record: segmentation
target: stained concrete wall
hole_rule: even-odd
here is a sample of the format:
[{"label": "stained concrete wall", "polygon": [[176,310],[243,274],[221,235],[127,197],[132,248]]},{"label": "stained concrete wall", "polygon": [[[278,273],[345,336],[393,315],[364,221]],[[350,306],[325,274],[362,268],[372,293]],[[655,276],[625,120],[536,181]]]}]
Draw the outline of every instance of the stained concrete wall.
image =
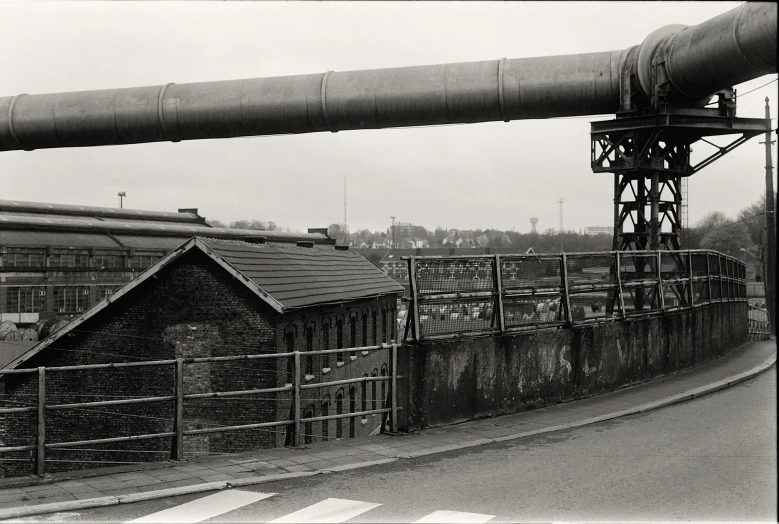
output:
[{"label": "stained concrete wall", "polygon": [[399,354],[399,372],[409,379],[399,382],[399,404],[405,407],[400,422],[402,427],[410,429],[450,423],[469,418],[509,413],[589,396],[693,367],[721,356],[748,339],[747,302],[733,302],[709,305],[652,318],[638,319],[523,334],[420,343],[402,348]]}]

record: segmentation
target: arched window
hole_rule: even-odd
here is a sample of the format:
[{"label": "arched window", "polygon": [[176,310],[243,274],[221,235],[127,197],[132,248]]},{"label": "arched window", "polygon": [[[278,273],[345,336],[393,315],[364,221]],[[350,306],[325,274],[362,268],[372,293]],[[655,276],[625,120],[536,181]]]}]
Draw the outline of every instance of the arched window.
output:
[{"label": "arched window", "polygon": [[[323,420],[321,423],[321,433],[322,441],[326,442],[329,438],[329,428],[330,420]],[[329,407],[330,409],[330,397],[326,396],[322,401],[320,416],[329,416],[330,414]]]},{"label": "arched window", "polygon": [[[322,350],[330,350],[330,342],[329,323],[324,323],[322,326]],[[329,361],[330,354],[322,354],[322,369],[330,368]]]},{"label": "arched window", "polygon": [[[371,394],[372,404],[371,409],[378,409],[377,392],[377,381],[375,380],[371,382]],[[371,377],[377,377],[379,372],[375,369],[371,372]]]},{"label": "arched window", "polygon": [[311,353],[313,350],[313,326],[309,326],[306,330],[306,351],[307,353],[305,363],[305,375],[313,375],[314,357]]},{"label": "arched window", "polygon": [[378,344],[377,321],[377,310],[374,309],[372,312],[372,345],[376,346]]},{"label": "arched window", "polygon": [[[309,421],[304,423],[304,436],[303,434],[305,444],[311,444],[313,435],[313,423]],[[314,417],[314,410],[313,406],[309,406],[305,411],[304,418],[310,418]]]},{"label": "arched window", "polygon": [[368,346],[368,315],[365,311],[362,316],[362,347]]},{"label": "arched window", "polygon": [[[367,380],[363,380],[361,383],[361,400],[360,411],[367,411]],[[368,378],[368,374],[364,374],[362,378]]]},{"label": "arched window", "polygon": [[[350,413],[354,413],[356,408],[356,388],[352,386],[350,389],[350,393],[349,404]],[[355,417],[349,417],[349,437],[354,439],[355,435]]]},{"label": "arched window", "polygon": [[[343,415],[343,390],[339,389],[336,396],[336,415]],[[340,419],[336,419],[336,438],[338,439],[342,438],[343,420],[342,418]]]},{"label": "arched window", "polygon": [[386,343],[387,341],[387,310],[383,308],[382,313],[382,343]]},{"label": "arched window", "polygon": [[[384,409],[386,401],[386,391],[387,381],[382,379],[381,384],[381,393],[380,408]],[[382,365],[381,370],[381,376],[386,378],[387,374],[387,369],[386,365]]]},{"label": "arched window", "polygon": [[[357,347],[357,319],[356,315],[350,318],[350,347]],[[356,352],[352,352],[351,354],[356,356]]]},{"label": "arched window", "polygon": [[[337,349],[343,349],[343,319],[337,319]],[[337,352],[336,355],[337,362],[344,363],[343,352]]]},{"label": "arched window", "polygon": [[[294,356],[288,356],[287,359],[287,363],[286,384],[293,384],[294,370]],[[293,331],[290,331],[285,334],[286,350],[287,353],[292,353],[295,349],[295,335]]]}]

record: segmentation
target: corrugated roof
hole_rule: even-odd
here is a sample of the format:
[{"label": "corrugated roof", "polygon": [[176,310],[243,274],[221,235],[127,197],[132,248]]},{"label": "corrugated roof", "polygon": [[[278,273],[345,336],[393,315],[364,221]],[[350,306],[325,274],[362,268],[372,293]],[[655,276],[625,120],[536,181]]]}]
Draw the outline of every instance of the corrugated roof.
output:
[{"label": "corrugated roof", "polygon": [[151,236],[131,235],[111,235],[125,247],[140,250],[160,250],[171,251],[182,244],[182,237]]},{"label": "corrugated roof", "polygon": [[202,238],[200,240],[220,257],[266,292],[285,309],[295,309],[320,304],[353,300],[387,294],[403,292],[403,288],[358,254],[349,251],[323,250],[274,244],[255,244],[237,241]]},{"label": "corrugated roof", "polygon": [[115,235],[142,235],[191,238],[193,236],[202,236],[239,239],[252,238],[283,242],[312,241],[319,244],[333,244],[334,240],[322,233],[295,233],[291,232],[213,228],[203,225],[181,223],[175,224],[160,222],[129,220],[72,218],[68,217],[46,218],[38,216],[27,216],[0,214],[0,228],[11,229],[109,233]]},{"label": "corrugated roof", "polygon": [[[79,248],[106,248],[117,249],[123,247],[107,235],[95,233],[61,232],[9,230],[0,226],[0,246],[27,247],[63,246]],[[173,246],[174,248],[182,243],[179,237]]]},{"label": "corrugated roof", "polygon": [[108,218],[176,222],[202,223],[204,219],[195,213],[167,212],[105,207],[73,205],[23,201],[11,200],[0,200],[0,211],[5,211],[16,214],[26,213],[88,217],[104,217]]}]

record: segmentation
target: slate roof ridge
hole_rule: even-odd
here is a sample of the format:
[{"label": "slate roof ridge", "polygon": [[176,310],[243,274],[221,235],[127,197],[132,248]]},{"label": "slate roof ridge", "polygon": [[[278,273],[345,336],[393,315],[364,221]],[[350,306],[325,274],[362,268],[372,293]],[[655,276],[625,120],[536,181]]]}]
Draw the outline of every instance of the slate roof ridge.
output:
[{"label": "slate roof ridge", "polygon": [[270,242],[249,242],[237,239],[226,239],[201,236],[195,236],[194,238],[198,239],[207,244],[216,244],[224,246],[229,246],[231,245],[256,249],[262,249],[275,248],[302,253],[311,252],[310,251],[343,254],[348,253],[349,256],[357,255],[357,253],[350,251],[340,251],[329,249],[321,249],[315,246],[311,247],[304,247],[288,243]]}]

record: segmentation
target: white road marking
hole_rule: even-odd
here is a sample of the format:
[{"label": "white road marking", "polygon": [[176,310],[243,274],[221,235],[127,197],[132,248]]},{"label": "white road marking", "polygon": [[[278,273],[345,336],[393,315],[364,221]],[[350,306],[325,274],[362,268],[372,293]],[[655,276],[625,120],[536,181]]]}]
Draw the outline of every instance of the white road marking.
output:
[{"label": "white road marking", "polygon": [[198,523],[273,496],[276,493],[260,493],[238,490],[226,490],[179,505],[129,522],[136,523],[178,523],[183,524]]},{"label": "white road marking", "polygon": [[330,498],[302,509],[269,522],[274,523],[339,523],[344,522],[361,514],[381,505],[380,504],[353,500]]},{"label": "white road marking", "polygon": [[429,514],[415,522],[420,523],[452,523],[483,524],[494,518],[494,515],[481,514],[444,510],[440,510]]}]

